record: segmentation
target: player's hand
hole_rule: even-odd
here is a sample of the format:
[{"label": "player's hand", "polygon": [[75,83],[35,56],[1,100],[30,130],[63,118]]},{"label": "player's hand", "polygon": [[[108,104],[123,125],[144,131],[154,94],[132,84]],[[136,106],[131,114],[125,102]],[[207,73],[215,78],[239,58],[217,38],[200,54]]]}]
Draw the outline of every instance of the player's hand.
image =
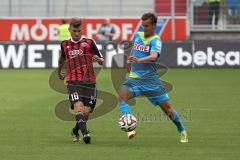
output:
[{"label": "player's hand", "polygon": [[96,60],[100,65],[103,65],[104,60],[105,59],[100,57],[96,55],[93,57],[95,61]]},{"label": "player's hand", "polygon": [[132,56],[128,58],[127,63],[139,62],[139,59],[135,57],[132,57]]},{"label": "player's hand", "polygon": [[126,66],[127,71],[130,72],[131,70],[131,64],[129,63],[127,63]]},{"label": "player's hand", "polygon": [[65,74],[60,71],[59,73],[58,71],[58,76],[60,80],[64,80],[65,78]]}]

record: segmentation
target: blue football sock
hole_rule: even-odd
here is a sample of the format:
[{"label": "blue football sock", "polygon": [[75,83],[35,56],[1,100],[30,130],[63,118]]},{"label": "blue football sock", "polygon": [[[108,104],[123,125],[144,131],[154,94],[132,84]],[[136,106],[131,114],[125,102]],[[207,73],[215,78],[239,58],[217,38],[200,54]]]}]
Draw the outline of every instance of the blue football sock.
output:
[{"label": "blue football sock", "polygon": [[170,114],[170,117],[173,122],[177,127],[179,133],[180,133],[185,130],[183,123],[182,123],[180,118],[177,112],[174,110],[172,114],[171,116]]},{"label": "blue football sock", "polygon": [[127,114],[131,114],[131,109],[129,105],[130,104],[128,104],[125,102],[120,102],[119,107],[121,116],[122,115]]}]

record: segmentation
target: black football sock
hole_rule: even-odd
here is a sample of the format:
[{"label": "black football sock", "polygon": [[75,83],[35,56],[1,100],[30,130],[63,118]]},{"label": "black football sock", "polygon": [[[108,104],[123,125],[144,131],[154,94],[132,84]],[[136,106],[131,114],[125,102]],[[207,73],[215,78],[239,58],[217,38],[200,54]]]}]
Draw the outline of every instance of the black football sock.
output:
[{"label": "black football sock", "polygon": [[73,132],[74,134],[78,134],[79,130],[78,122],[77,124],[76,122],[74,129],[73,127]]},{"label": "black football sock", "polygon": [[76,115],[76,118],[75,116],[77,124],[83,135],[87,134],[88,132],[86,123],[87,121],[87,119],[82,112],[78,112]]}]

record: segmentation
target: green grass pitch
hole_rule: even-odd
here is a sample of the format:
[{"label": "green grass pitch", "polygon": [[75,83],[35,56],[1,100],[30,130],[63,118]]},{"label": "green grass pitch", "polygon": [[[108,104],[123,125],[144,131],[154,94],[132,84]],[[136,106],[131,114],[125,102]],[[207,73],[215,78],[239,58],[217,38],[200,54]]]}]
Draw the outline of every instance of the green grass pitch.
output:
[{"label": "green grass pitch", "polygon": [[[175,126],[164,116],[158,107],[153,107],[146,99],[142,98],[137,99],[137,104],[133,107],[133,114],[138,115],[140,119],[137,126],[138,136],[132,140],[128,140],[126,134],[119,129],[118,124],[118,111],[117,107],[112,111],[100,117],[89,122],[89,127],[92,132],[92,144],[88,145],[82,144],[77,144],[72,142],[69,133],[75,123],[63,121],[57,118],[54,111],[55,106],[58,102],[68,97],[49,88],[48,79],[53,70],[27,70],[0,70],[0,160],[68,160],[72,159],[95,160],[104,160],[108,159],[119,160],[178,160],[182,159],[187,160],[231,160],[239,158],[240,138],[240,70],[238,69],[171,69],[161,78],[173,84],[174,90],[170,92],[171,102],[180,114],[188,131],[189,139],[189,144],[180,144],[178,140],[178,135]],[[106,69],[102,70],[98,78],[98,89],[117,95],[110,82],[110,70]]]}]

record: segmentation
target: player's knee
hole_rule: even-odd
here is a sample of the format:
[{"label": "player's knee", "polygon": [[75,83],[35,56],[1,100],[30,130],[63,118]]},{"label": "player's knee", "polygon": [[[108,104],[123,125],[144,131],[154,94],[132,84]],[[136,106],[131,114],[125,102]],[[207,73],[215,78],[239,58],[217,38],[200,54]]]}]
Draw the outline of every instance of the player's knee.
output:
[{"label": "player's knee", "polygon": [[119,97],[118,97],[120,102],[123,101],[127,101],[128,99],[127,95],[121,93],[120,95],[119,93]]},{"label": "player's knee", "polygon": [[79,101],[75,103],[74,106],[74,110],[76,113],[80,112],[84,112],[84,104],[80,101]]},{"label": "player's knee", "polygon": [[130,95],[127,91],[121,90],[120,90],[118,95],[119,95],[118,99],[119,97],[119,101],[125,101],[125,102],[129,100],[130,99]]}]

